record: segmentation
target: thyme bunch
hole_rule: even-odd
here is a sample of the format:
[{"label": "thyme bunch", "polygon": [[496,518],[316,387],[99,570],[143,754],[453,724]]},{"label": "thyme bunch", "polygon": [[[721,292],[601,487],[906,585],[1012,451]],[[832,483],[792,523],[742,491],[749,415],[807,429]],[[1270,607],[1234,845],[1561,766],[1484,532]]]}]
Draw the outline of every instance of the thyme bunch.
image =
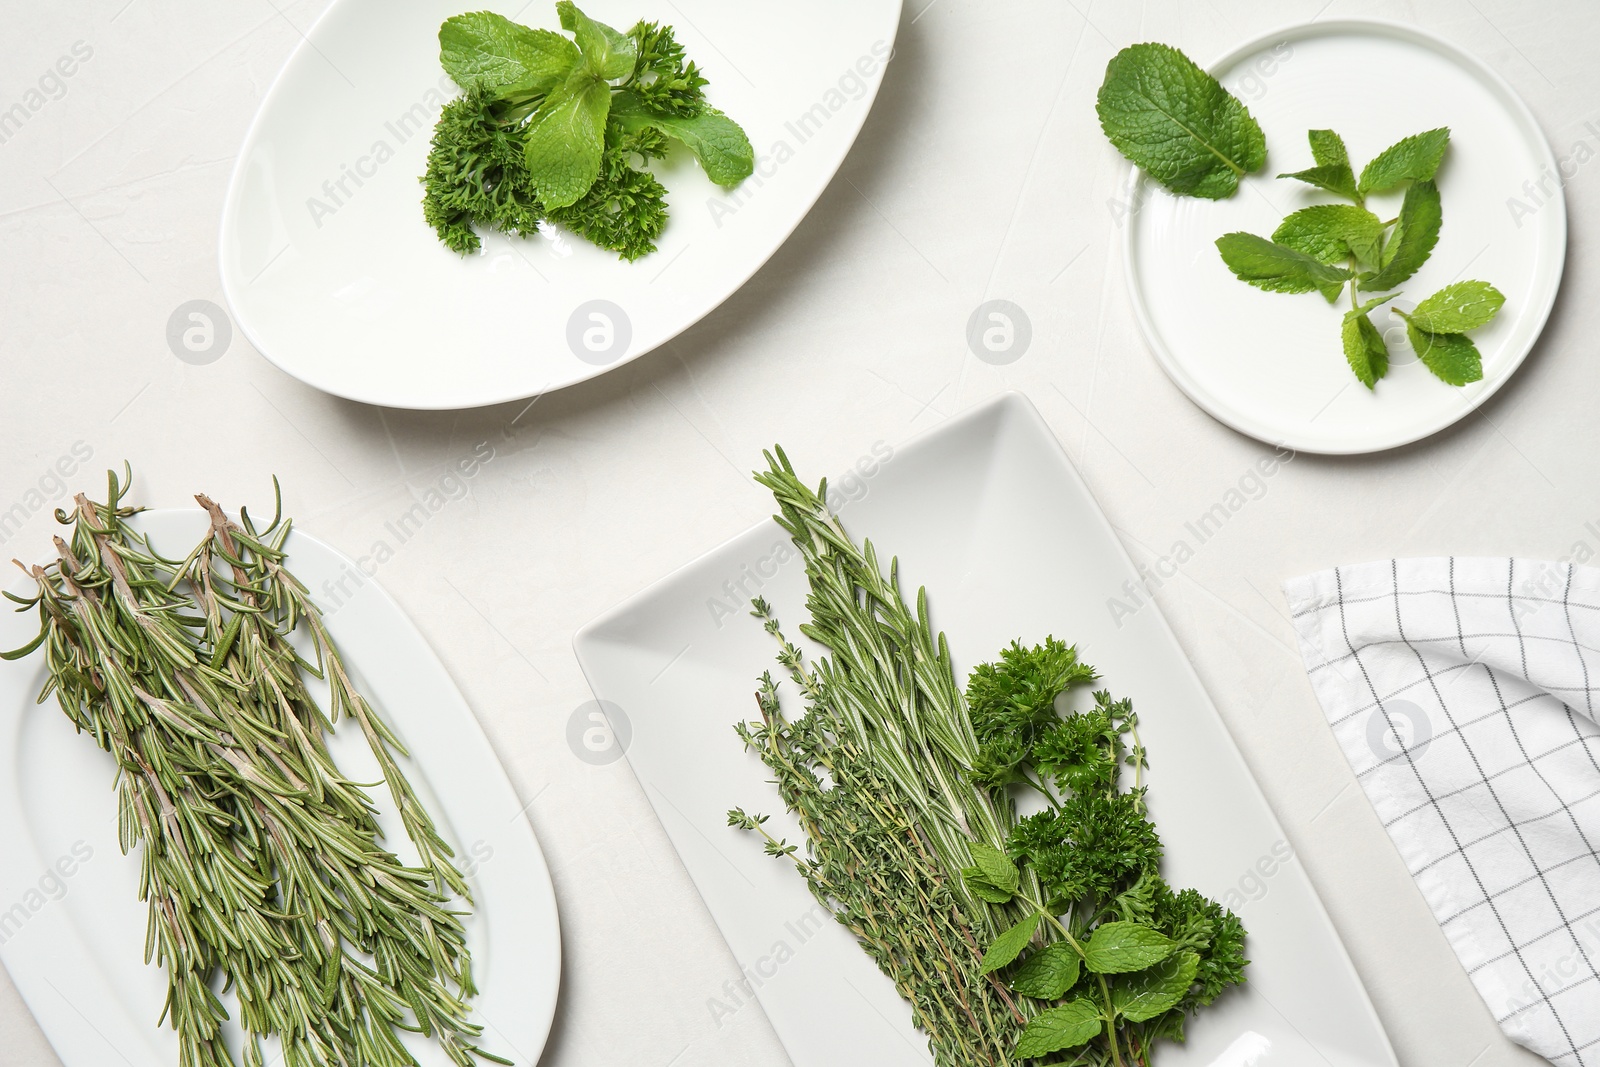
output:
[{"label": "thyme bunch", "polygon": [[[509,1063],[480,1049],[466,1000],[476,993],[461,917],[471,895],[446,843],[398,765],[406,750],[355,686],[305,589],[283,565],[290,524],[278,509],[271,523],[259,530],[245,511],[236,523],[204,495],[196,498],[210,516],[209,534],[182,560],[163,559],[127,521],[138,509],[123,504],[128,482],[111,473],[104,504],[78,494],[72,512],[57,512],[71,539],[56,538],[57,561],[27,569],[38,585],[34,597],[7,596],[40,615],[41,632],[10,660],[43,648],[50,675],[38,700],[54,695],[66,716],[116,760],[120,842],[124,852],[140,852],[140,897],[149,905],[145,957],[165,970],[169,990],[162,1016],[180,1035],[180,1067],[234,1067],[220,1028],[229,1015],[214,987],[218,979],[236,994],[246,1067],[264,1067],[263,1038],[278,1038],[285,1067],[414,1067],[399,1034],[410,1031],[433,1037],[458,1067],[471,1067],[477,1057]],[[325,741],[340,719],[352,719],[368,744],[418,861],[408,865],[383,845],[373,800],[335,765]],[[311,694],[312,679],[327,687],[326,707]]]}]

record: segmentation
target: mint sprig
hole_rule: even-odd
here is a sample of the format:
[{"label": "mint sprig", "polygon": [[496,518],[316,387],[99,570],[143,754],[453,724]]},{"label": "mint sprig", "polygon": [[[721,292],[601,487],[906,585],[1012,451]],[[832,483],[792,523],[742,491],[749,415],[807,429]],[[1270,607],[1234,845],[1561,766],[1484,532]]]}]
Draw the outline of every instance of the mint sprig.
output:
[{"label": "mint sprig", "polygon": [[[1384,335],[1371,320],[1371,311],[1399,296],[1398,286],[1412,277],[1432,255],[1442,228],[1442,201],[1435,180],[1449,142],[1449,128],[1438,128],[1403,139],[1377,155],[1356,177],[1343,139],[1333,130],[1310,130],[1308,137],[1315,167],[1281,175],[1339,195],[1351,203],[1312,205],[1289,214],[1268,239],[1241,232],[1225,234],[1215,241],[1223,261],[1239,279],[1267,291],[1296,293],[1318,291],[1332,303],[1348,284],[1350,307],[1340,322],[1341,348],[1354,375],[1371,391],[1388,372],[1391,360]],[[1420,361],[1440,380],[1459,387],[1482,379],[1481,355],[1466,333],[1487,324],[1502,307],[1505,297],[1485,281],[1456,282],[1425,300],[1409,314],[1395,309],[1406,322],[1407,336]],[[1366,207],[1366,197],[1405,186],[1405,195],[1397,217],[1386,222]],[[1358,293],[1383,293],[1361,302]]]}]

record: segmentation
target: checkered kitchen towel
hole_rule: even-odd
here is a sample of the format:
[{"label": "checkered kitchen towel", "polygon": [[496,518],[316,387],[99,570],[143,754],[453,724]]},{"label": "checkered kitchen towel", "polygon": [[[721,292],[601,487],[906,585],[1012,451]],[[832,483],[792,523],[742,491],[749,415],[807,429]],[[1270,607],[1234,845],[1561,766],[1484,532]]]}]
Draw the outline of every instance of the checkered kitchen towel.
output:
[{"label": "checkered kitchen towel", "polygon": [[1600,756],[1600,569],[1517,559],[1440,559],[1386,561],[1336,569],[1292,580],[1284,586],[1315,692],[1356,775],[1477,989],[1508,1036],[1562,1067],[1600,1067]]}]

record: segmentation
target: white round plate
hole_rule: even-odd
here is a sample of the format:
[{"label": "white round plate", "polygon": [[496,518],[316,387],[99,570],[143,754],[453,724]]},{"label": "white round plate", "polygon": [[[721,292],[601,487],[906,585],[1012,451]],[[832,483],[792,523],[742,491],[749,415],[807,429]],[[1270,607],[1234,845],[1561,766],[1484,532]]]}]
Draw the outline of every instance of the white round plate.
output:
[{"label": "white round plate", "polygon": [[[158,1024],[167,990],[164,971],[144,962],[147,908],[138,898],[140,858],[120,854],[114,761],[86,735],[77,733],[53,699],[34,705],[47,676],[41,652],[0,668],[0,909],[0,958],[64,1067],[170,1067],[178,1061],[177,1032]],[[475,904],[465,926],[479,993],[471,1002],[473,1020],[483,1026],[481,1046],[524,1067],[536,1066],[554,1017],[560,978],[560,926],[547,865],[520,801],[465,698],[425,639],[395,601],[348,557],[297,528],[286,541],[289,564],[322,609],[327,627],[355,680],[411,753],[401,764],[468,878]],[[158,551],[178,559],[207,534],[206,513],[195,508],[148,511],[135,520]],[[379,772],[364,741],[342,722],[328,739],[334,758],[357,781],[374,781]],[[0,612],[0,650],[20,647],[37,632],[37,613]],[[371,793],[386,840],[404,859],[410,846],[383,789]],[[451,1067],[437,1043],[409,1033],[401,1038],[423,1067]],[[237,1058],[241,1034],[230,1022],[223,1030]],[[27,596],[32,583],[19,579],[11,591]]]},{"label": "white round plate", "polygon": [[[1261,441],[1302,451],[1333,454],[1370,453],[1415,441],[1456,422],[1501,387],[1527,355],[1545,324],[1560,284],[1566,248],[1566,216],[1557,163],[1532,114],[1500,76],[1452,45],[1410,26],[1375,21],[1334,21],[1297,26],[1260,37],[1237,49],[1209,68],[1244,103],[1267,134],[1268,162],[1227,201],[1174,197],[1136,172],[1128,187],[1125,261],[1132,298],[1142,328],[1164,370],[1189,397],[1218,420]],[[1269,237],[1286,214],[1311,204],[1340,202],[1334,195],[1276,174],[1312,167],[1307,130],[1330,127],[1344,137],[1356,172],[1380,151],[1404,137],[1440,126],[1451,128],[1450,144],[1437,179],[1444,209],[1441,236],[1427,264],[1402,287],[1404,307],[1457,279],[1487,280],[1507,296],[1496,320],[1471,335],[1483,356],[1483,380],[1461,389],[1442,383],[1419,363],[1404,337],[1403,320],[1381,307],[1372,320],[1386,335],[1393,364],[1371,392],[1354,377],[1342,354],[1339,325],[1346,302],[1332,308],[1318,294],[1270,294],[1235,279],[1213,244],[1221,234],[1240,230]],[[1385,219],[1395,216],[1401,193],[1369,197],[1369,206]]]},{"label": "white round plate", "polygon": [[667,189],[670,218],[657,252],[631,264],[559,229],[525,239],[486,234],[482,251],[465,259],[443,247],[423,220],[420,184],[435,118],[457,90],[439,66],[437,32],[444,18],[486,6],[529,25],[559,30],[554,0],[508,2],[337,0],[309,32],[267,94],[242,146],[224,206],[219,249],[224,293],[240,328],[259,351],[288,374],[329,393],[373,404],[422,410],[479,406],[523,398],[593,377],[657,347],[698,321],[743,284],[787,238],[835,174],[866,117],[893,49],[901,0],[818,0],[803,8],[744,0],[591,0],[580,5],[593,17],[622,29],[642,18],[669,23],[709,79],[708,98],[743,126],[757,152],[757,173],[733,191],[715,187],[685,151],[652,166]]}]

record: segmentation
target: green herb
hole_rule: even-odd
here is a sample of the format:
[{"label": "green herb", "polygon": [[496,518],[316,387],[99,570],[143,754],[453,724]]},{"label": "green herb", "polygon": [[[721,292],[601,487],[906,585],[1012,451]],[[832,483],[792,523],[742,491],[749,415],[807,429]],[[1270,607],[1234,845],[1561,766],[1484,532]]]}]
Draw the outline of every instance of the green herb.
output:
[{"label": "green herb", "polygon": [[[1441,201],[1435,178],[1448,145],[1449,129],[1439,128],[1406,138],[1380,153],[1355,177],[1344,141],[1333,130],[1310,130],[1308,136],[1315,167],[1278,176],[1296,179],[1346,198],[1351,204],[1321,204],[1303,208],[1286,217],[1269,240],[1241,232],[1225,234],[1215,241],[1223,261],[1239,279],[1264,290],[1292,293],[1318,291],[1333,304],[1347,282],[1351,309],[1341,318],[1341,346],[1353,374],[1370,390],[1387,374],[1391,360],[1384,335],[1371,321],[1371,311],[1401,295],[1395,288],[1412,277],[1430,257],[1438,241],[1442,223]],[[1408,315],[1395,309],[1407,322],[1407,335],[1421,362],[1441,381],[1460,386],[1482,379],[1480,354],[1465,333],[1488,323],[1503,304],[1503,296],[1486,282],[1470,281],[1450,285]],[[1405,185],[1405,195],[1397,217],[1385,222],[1366,207],[1366,197]],[[1383,296],[1361,302],[1357,293],[1383,292]]]},{"label": "green herb", "polygon": [[[471,897],[451,853],[396,761],[405,749],[354,685],[306,591],[284,567],[283,545],[291,525],[279,515],[259,530],[244,512],[237,523],[205,496],[196,497],[211,516],[210,534],[181,561],[164,559],[126,522],[137,510],[122,503],[128,486],[112,474],[105,504],[78,495],[73,512],[56,514],[71,530],[71,541],[56,538],[58,561],[30,569],[39,591],[31,599],[6,595],[41,616],[39,637],[4,658],[17,659],[43,647],[50,675],[39,701],[53,695],[70,720],[116,760],[120,844],[141,853],[140,897],[150,906],[145,958],[164,968],[169,988],[163,1017],[178,1033],[182,1067],[233,1067],[220,1025],[228,1017],[215,989],[236,990],[245,1067],[263,1067],[262,1037],[278,1037],[285,1067],[415,1067],[399,1033],[414,1030],[433,1037],[458,1067],[482,1058],[509,1063],[480,1049],[466,1001],[475,991],[460,909]],[[353,719],[372,754],[420,864],[408,867],[383,846],[372,799],[333,764],[325,738],[340,718]],[[327,685],[325,707],[307,690],[310,677]]]},{"label": "green herb", "polygon": [[1354,258],[1359,268],[1376,270],[1381,253],[1385,227],[1376,215],[1362,207],[1335,204],[1311,206],[1297,211],[1286,217],[1271,237],[1272,242],[1308,255],[1324,264],[1343,264]]},{"label": "green herb", "polygon": [[1407,317],[1420,329],[1428,333],[1441,334],[1463,333],[1487,324],[1496,314],[1504,302],[1504,296],[1490,284],[1479,281],[1465,281],[1451,284],[1419,303]]},{"label": "green herb", "polygon": [[[946,640],[931,627],[925,590],[917,593],[914,610],[901,596],[895,562],[884,573],[870,541],[857,545],[825,506],[827,483],[809,491],[779,448],[757,478],[775,494],[782,524],[803,556],[810,588],[802,632],[827,652],[809,663],[759,598],[752,612],[779,642],[778,658],[806,708],[797,718],[786,715],[770,673],[756,692],[760,719],[736,726],[742,741],[772,770],[779,794],[805,832],[804,848],[770,836],[763,816],[731,810],[729,824],[761,834],[768,854],[791,859],[818,901],[847,927],[907,1000],[940,1067],[1073,1063],[1100,1067],[1149,1064],[1151,1047],[1162,1038],[1182,1041],[1185,1017],[1244,979],[1243,928],[1235,916],[1191,890],[1175,893],[1160,877],[1161,844],[1144,808],[1143,754],[1131,705],[1099,691],[1092,709],[1064,716],[1054,711],[1057,696],[1094,679],[1094,672],[1061,640],[1010,647],[971,673],[965,695],[956,684]],[[1047,810],[1019,820],[1011,790],[1020,784],[1043,796]],[[1120,786],[1121,767],[1135,770],[1132,788]],[[1070,1061],[1050,1058],[1075,1049]]]},{"label": "green herb", "polygon": [[1436,376],[1450,384],[1461,385],[1480,380],[1482,375],[1480,354],[1471,339],[1460,333],[1435,333],[1420,328],[1413,317],[1398,311],[1406,321],[1407,336],[1418,357]]},{"label": "green herb", "polygon": [[753,172],[754,150],[738,125],[704,100],[705,80],[668,27],[642,21],[624,34],[591,19],[566,0],[557,5],[562,27],[574,37],[523,26],[491,12],[466,13],[447,20],[440,29],[441,66],[466,92],[445,107],[436,125],[425,175],[424,217],[445,245],[464,255],[481,247],[480,228],[526,236],[547,221],[559,224],[630,261],[654,251],[667,219],[665,189],[647,169],[676,140],[694,154],[714,183],[735,186]]},{"label": "green herb", "polygon": [[1371,321],[1369,314],[1371,304],[1388,300],[1387,296],[1378,301],[1359,306],[1345,314],[1341,328],[1341,340],[1346,359],[1358,379],[1370,389],[1387,373],[1389,356],[1383,337]]},{"label": "green herb", "polygon": [[1450,131],[1445,127],[1408,137],[1384,150],[1363,169],[1358,184],[1358,193],[1362,197],[1394,188],[1404,182],[1431,181],[1435,176],[1449,141]]},{"label": "green herb", "polygon": [[1374,292],[1389,290],[1410,278],[1429,258],[1437,242],[1442,222],[1442,211],[1439,193],[1433,181],[1420,181],[1408,188],[1395,225],[1383,250],[1381,270],[1361,274],[1356,287],[1360,290]]},{"label": "green herb", "polygon": [[1239,279],[1264,290],[1285,293],[1320,292],[1331,304],[1337,300],[1346,281],[1352,277],[1352,270],[1330,266],[1302,251],[1249,233],[1234,232],[1217,239],[1216,244],[1224,261]]},{"label": "green herb", "polygon": [[1226,91],[1216,79],[1175,48],[1156,42],[1128,46],[1111,59],[1097,97],[1097,111],[1104,134],[1124,156],[1173,193],[1213,199],[1231,197],[1241,177],[1262,167],[1267,159],[1264,135],[1244,104]]},{"label": "green herb", "polygon": [[1294,178],[1353,200],[1360,200],[1356,182],[1344,143],[1338,134],[1331,130],[1310,130],[1308,134],[1315,164],[1313,168],[1291,173],[1279,174],[1278,178]]}]

